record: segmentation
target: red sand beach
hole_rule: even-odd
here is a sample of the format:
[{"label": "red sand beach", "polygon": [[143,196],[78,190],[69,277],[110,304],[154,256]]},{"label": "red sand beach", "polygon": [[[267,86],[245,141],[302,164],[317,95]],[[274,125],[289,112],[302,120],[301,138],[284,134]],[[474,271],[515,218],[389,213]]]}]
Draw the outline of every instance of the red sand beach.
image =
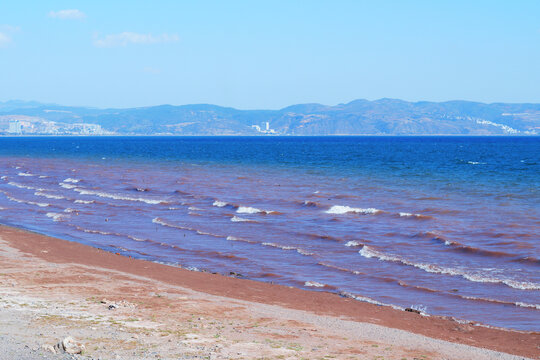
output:
[{"label": "red sand beach", "polygon": [[372,358],[377,357],[403,359],[423,358],[442,359],[540,358],[540,334],[483,327],[442,317],[426,316],[362,302],[329,293],[316,292],[208,273],[187,271],[183,269],[125,257],[87,246],[13,228],[0,226],[0,268],[2,333],[16,337],[21,347],[26,343],[30,352],[41,352],[41,345],[54,344],[66,336],[72,336],[84,343],[86,349],[82,356],[108,358],[140,358],[150,356],[162,358],[191,358],[199,356],[215,359],[228,358],[322,358],[329,356],[340,358]]}]

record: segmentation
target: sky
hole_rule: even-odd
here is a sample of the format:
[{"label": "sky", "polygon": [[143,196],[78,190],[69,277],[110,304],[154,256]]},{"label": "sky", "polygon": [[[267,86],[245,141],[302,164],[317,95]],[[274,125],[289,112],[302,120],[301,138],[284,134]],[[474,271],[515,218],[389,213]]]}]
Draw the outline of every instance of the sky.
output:
[{"label": "sky", "polygon": [[108,107],[133,107],[166,104],[174,105],[208,103],[245,109],[276,109],[299,103],[318,103],[333,105],[359,99],[397,98],[412,101],[444,101],[457,99],[486,102],[540,102],[540,1],[384,1],[319,1],[281,0],[263,1],[159,1],[36,1],[0,1],[0,101],[18,99],[77,106]]}]

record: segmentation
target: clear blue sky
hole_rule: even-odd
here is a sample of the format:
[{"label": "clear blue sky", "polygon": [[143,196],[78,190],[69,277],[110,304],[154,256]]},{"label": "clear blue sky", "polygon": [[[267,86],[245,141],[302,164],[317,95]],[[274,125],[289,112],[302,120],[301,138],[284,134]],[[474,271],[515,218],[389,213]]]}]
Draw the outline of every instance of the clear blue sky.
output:
[{"label": "clear blue sky", "polygon": [[279,108],[296,103],[317,102],[331,105],[360,98],[375,99],[384,97],[438,101],[461,99],[488,102],[540,102],[540,1],[293,1],[98,1],[19,1],[0,1],[0,101],[18,99],[101,107],[124,107],[166,104],[210,103],[241,108]]}]

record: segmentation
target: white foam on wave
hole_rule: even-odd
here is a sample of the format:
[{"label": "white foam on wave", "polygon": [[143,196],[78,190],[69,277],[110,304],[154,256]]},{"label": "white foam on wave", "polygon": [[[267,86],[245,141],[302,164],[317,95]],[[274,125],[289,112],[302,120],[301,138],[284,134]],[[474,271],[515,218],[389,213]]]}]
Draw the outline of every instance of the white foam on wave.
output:
[{"label": "white foam on wave", "polygon": [[53,221],[57,222],[61,220],[63,218],[64,214],[52,212],[48,212],[47,214],[46,212],[46,216],[53,219]]},{"label": "white foam on wave", "polygon": [[91,204],[96,202],[93,200],[84,200],[78,199],[74,201],[74,203],[87,204]]},{"label": "white foam on wave", "polygon": [[236,212],[238,213],[242,213],[249,214],[260,213],[264,211],[256,208],[243,206],[239,206]]},{"label": "white foam on wave", "polygon": [[306,256],[312,256],[315,254],[310,252],[309,252],[300,248],[296,248],[296,251],[300,254]]},{"label": "white foam on wave", "polygon": [[40,191],[36,191],[33,195],[45,197],[51,199],[56,199],[61,200],[59,199],[64,199],[66,198],[60,195],[57,195],[44,193]]},{"label": "white foam on wave", "polygon": [[51,205],[47,203],[40,203],[31,201],[27,201],[15,198],[10,195],[6,192],[4,191],[0,191],[1,192],[11,201],[19,203],[33,205],[41,207],[47,207]]},{"label": "white foam on wave", "polygon": [[357,241],[349,241],[344,245],[348,247],[362,246],[363,244]]},{"label": "white foam on wave", "polygon": [[326,211],[326,213],[331,214],[342,214],[351,213],[372,214],[376,214],[382,212],[381,210],[374,208],[355,208],[347,206],[335,205]]},{"label": "white foam on wave", "polygon": [[37,188],[33,186],[26,185],[15,182],[8,182],[7,184],[11,186],[13,186],[19,188],[32,190],[36,190],[40,191],[44,189]]},{"label": "white foam on wave", "polygon": [[77,212],[77,210],[72,208],[66,208],[65,210],[64,208],[64,213],[70,213]]},{"label": "white foam on wave", "polygon": [[260,245],[267,246],[278,248],[284,250],[294,250],[300,254],[302,255],[309,256],[313,256],[314,254],[305,250],[294,246],[290,246],[282,245],[274,243],[266,242],[264,242]]},{"label": "white foam on wave", "polygon": [[255,222],[255,221],[248,219],[242,218],[237,216],[233,216],[230,220],[230,221],[235,222]]},{"label": "white foam on wave", "polygon": [[42,175],[39,176],[40,179],[44,178],[48,178],[48,176]]},{"label": "white foam on wave", "polygon": [[221,201],[215,200],[217,201],[214,201],[212,205],[216,207],[224,207],[228,205],[228,203]]},{"label": "white foam on wave", "polygon": [[[138,238],[137,237],[127,234],[123,234],[105,231],[92,229],[88,229],[77,226],[69,225],[80,231],[93,234],[97,234],[109,236],[113,236],[127,238],[139,242],[145,242],[149,240]],[[112,246],[122,249],[126,251],[130,251],[122,248],[117,246],[111,245]],[[134,250],[130,250],[136,252],[138,252]]]},{"label": "white foam on wave", "polygon": [[188,227],[186,227],[169,223],[168,223],[160,218],[158,217],[157,217],[152,220],[152,223],[154,223],[167,227],[169,227],[183,230],[196,231],[198,230]]},{"label": "white foam on wave", "polygon": [[540,304],[530,304],[522,302],[515,302],[515,305],[520,307],[529,308],[533,308],[537,310],[540,310]]},{"label": "white foam on wave", "polygon": [[148,240],[140,238],[134,237],[136,236],[127,235],[125,236],[135,241],[140,242],[144,242],[148,241]]},{"label": "white foam on wave", "polygon": [[84,232],[89,233],[95,234],[108,235],[117,235],[117,234],[109,232],[97,230],[87,229],[77,226],[76,227],[77,229]]},{"label": "white foam on wave", "polygon": [[200,235],[213,236],[211,237],[223,238],[224,236],[219,235],[212,233],[207,232],[199,230],[196,230],[196,233]]},{"label": "white foam on wave", "polygon": [[304,284],[305,286],[310,287],[325,287],[325,284],[319,283],[320,282],[310,281],[306,281]]},{"label": "white foam on wave", "polygon": [[273,243],[265,242],[263,242],[262,245],[267,246],[278,248],[285,250],[295,250],[296,248],[297,247],[290,246],[286,246]]},{"label": "white foam on wave", "polygon": [[165,226],[169,226],[169,224],[168,224],[159,218],[157,217],[152,220],[152,223],[154,223]]},{"label": "white foam on wave", "polygon": [[143,202],[149,204],[156,204],[165,203],[165,200],[156,199],[152,199],[136,197],[131,197],[123,195],[113,194],[97,191],[78,188],[74,186],[73,190],[83,195],[89,195],[118,200],[133,201]]},{"label": "white foam on wave", "polygon": [[351,293],[347,292],[341,292],[340,295],[344,297],[350,298],[363,302],[365,302],[381,306],[388,306],[394,309],[403,311],[406,310],[402,307],[395,305],[380,302],[370,298],[362,296],[355,295]]},{"label": "white foam on wave", "polygon": [[26,173],[20,172],[16,175],[26,177],[34,176],[34,175],[30,173]]},{"label": "white foam on wave", "polygon": [[387,261],[400,263],[418,268],[429,273],[437,273],[454,276],[460,276],[472,282],[493,283],[500,283],[516,289],[525,290],[540,290],[540,284],[509,279],[500,278],[478,274],[472,274],[461,269],[443,267],[438,265],[425,263],[417,263],[397,256],[384,254],[365,245],[359,252],[359,254],[367,258],[376,258],[382,261]]},{"label": "white foam on wave", "polygon": [[61,182],[59,183],[58,184],[58,185],[64,188],[69,189],[73,189],[77,187],[74,185]]},{"label": "white foam on wave", "polygon": [[469,161],[467,161],[467,163],[473,165],[477,165],[486,164],[485,162]]},{"label": "white foam on wave", "polygon": [[263,210],[257,208],[245,206],[239,206],[236,212],[239,213],[249,214],[262,213],[269,214],[273,214],[277,213],[275,211]]},{"label": "white foam on wave", "polygon": [[227,236],[226,240],[230,241],[234,241],[245,242],[253,244],[257,243],[257,242],[250,240],[245,239],[232,236]]},{"label": "white foam on wave", "polygon": [[463,295],[454,295],[461,298],[469,300],[480,301],[495,303],[499,304],[512,305],[520,307],[528,308],[532,308],[538,310],[540,310],[540,304],[532,304],[521,302],[509,302],[507,301],[488,298],[479,297]]},{"label": "white foam on wave", "polygon": [[399,216],[401,217],[412,218],[425,219],[429,219],[432,217],[424,215],[415,213],[401,212],[399,212]]},{"label": "white foam on wave", "polygon": [[190,207],[189,205],[188,210],[195,211],[203,211],[203,209],[197,207],[191,206]]},{"label": "white foam on wave", "polygon": [[7,176],[3,175],[5,176],[1,176],[0,179],[3,180],[7,180]]},{"label": "white foam on wave", "polygon": [[78,179],[70,178],[66,178],[68,179],[64,179],[63,182],[66,183],[77,183],[81,181]]}]

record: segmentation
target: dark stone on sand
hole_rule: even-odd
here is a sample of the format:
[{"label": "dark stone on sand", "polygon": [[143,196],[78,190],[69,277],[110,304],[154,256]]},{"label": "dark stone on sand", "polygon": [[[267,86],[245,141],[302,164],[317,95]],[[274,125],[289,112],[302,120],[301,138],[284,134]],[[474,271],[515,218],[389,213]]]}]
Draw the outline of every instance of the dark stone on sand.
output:
[{"label": "dark stone on sand", "polygon": [[422,313],[418,310],[411,308],[406,308],[405,311],[407,312],[411,312],[419,314],[420,314]]}]

